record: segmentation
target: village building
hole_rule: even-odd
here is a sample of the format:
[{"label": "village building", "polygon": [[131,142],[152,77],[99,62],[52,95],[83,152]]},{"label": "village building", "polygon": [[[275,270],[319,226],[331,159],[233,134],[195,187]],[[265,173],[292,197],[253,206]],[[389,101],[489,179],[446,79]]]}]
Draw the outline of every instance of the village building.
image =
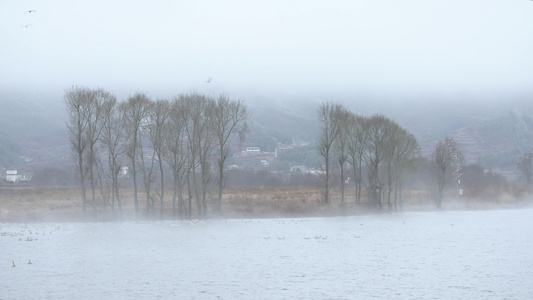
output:
[{"label": "village building", "polygon": [[4,181],[14,183],[23,182],[31,181],[32,175],[28,173],[20,173],[16,170],[3,170],[2,173],[2,177],[6,180]]}]

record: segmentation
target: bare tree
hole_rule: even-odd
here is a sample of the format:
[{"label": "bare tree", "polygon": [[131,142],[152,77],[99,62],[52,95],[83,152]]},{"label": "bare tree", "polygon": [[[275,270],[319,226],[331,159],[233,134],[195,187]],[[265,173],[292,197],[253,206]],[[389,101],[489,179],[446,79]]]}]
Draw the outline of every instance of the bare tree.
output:
[{"label": "bare tree", "polygon": [[524,178],[527,184],[530,185],[532,181],[533,175],[533,153],[523,153],[518,159],[517,168],[521,174]]},{"label": "bare tree", "polygon": [[365,138],[363,125],[366,120],[362,117],[358,116],[354,114],[351,114],[348,123],[348,128],[349,132],[348,137],[347,150],[350,164],[352,165],[353,171],[353,175],[356,189],[355,190],[355,194],[356,204],[360,205],[361,192],[362,188],[362,166],[363,158],[365,147]]},{"label": "bare tree", "polygon": [[160,203],[160,216],[162,219],[164,209],[163,205],[164,201],[164,174],[163,159],[166,136],[167,131],[164,129],[168,126],[167,122],[170,115],[170,104],[168,100],[157,100],[152,106],[151,112],[149,116],[149,125],[148,125],[151,144],[159,167],[160,177],[159,175],[160,186],[160,190],[158,191]]},{"label": "bare tree", "polygon": [[392,159],[392,164],[394,175],[394,210],[403,209],[402,188],[404,178],[409,171],[414,171],[417,163],[421,156],[420,148],[416,139],[413,135],[402,129],[398,133],[397,144]]},{"label": "bare tree", "polygon": [[209,179],[210,181],[210,171],[209,160],[213,151],[214,139],[214,134],[212,129],[214,102],[215,101],[203,95],[193,93],[188,95],[181,95],[185,110],[188,117],[185,129],[186,129],[190,158],[190,174],[189,178],[192,178],[193,189],[197,204],[199,218],[207,216],[207,205],[206,201]]},{"label": "bare tree", "polygon": [[387,176],[387,206],[389,211],[392,211],[392,206],[391,197],[395,180],[396,179],[394,166],[396,155],[399,150],[400,145],[402,138],[406,135],[406,131],[397,124],[391,121],[389,132],[389,137],[386,142],[385,149],[385,156]]},{"label": "bare tree", "polygon": [[329,102],[325,102],[319,106],[318,110],[319,120],[321,123],[321,128],[319,133],[318,148],[320,155],[324,158],[325,168],[325,179],[324,203],[329,205],[330,177],[330,163],[333,145],[340,131],[342,125],[339,118],[339,113],[343,110],[342,105]]},{"label": "bare tree", "polygon": [[108,154],[108,159],[107,164],[109,175],[111,178],[111,207],[114,209],[115,198],[120,212],[122,208],[119,195],[119,174],[121,170],[121,167],[118,160],[123,153],[125,142],[124,113],[118,109],[117,101],[114,99],[109,101],[104,108],[104,113],[105,125],[102,134],[100,138],[103,144],[106,146]]},{"label": "bare tree", "polygon": [[369,206],[376,208],[381,208],[382,204],[382,195],[383,185],[379,177],[380,163],[386,158],[387,152],[387,147],[392,139],[392,133],[393,123],[389,119],[382,115],[374,115],[364,122],[365,141],[365,146],[364,159],[369,171],[368,175],[369,179],[368,196],[369,194]]},{"label": "bare tree", "polygon": [[82,193],[84,212],[86,211],[86,188],[85,183],[87,180],[91,188],[91,202],[95,216],[96,214],[96,188],[98,179],[97,170],[99,159],[96,145],[106,121],[104,118],[104,107],[111,102],[116,100],[114,96],[108,92],[101,89],[93,89],[73,87],[66,92],[65,99],[69,116],[69,121],[67,125],[69,129],[69,135],[72,147],[77,156],[78,162],[78,168]]},{"label": "bare tree", "polygon": [[128,136],[128,144],[125,149],[125,152],[129,159],[131,164],[131,172],[133,180],[134,190],[135,211],[138,212],[138,205],[137,168],[138,161],[141,126],[147,117],[149,112],[149,108],[151,101],[145,94],[139,93],[135,93],[134,95],[129,97],[126,102],[121,103],[120,109],[124,114],[124,118],[126,129]]},{"label": "bare tree", "polygon": [[439,141],[432,155],[432,159],[435,166],[437,176],[438,190],[438,196],[436,200],[436,205],[439,209],[441,206],[444,188],[447,181],[447,172],[452,164],[458,164],[463,163],[464,157],[457,144],[453,138],[447,135],[444,139]]},{"label": "bare tree", "polygon": [[138,150],[137,154],[138,160],[138,167],[142,175],[146,201],[146,212],[147,216],[151,211],[153,216],[155,216],[155,199],[152,193],[152,184],[157,181],[156,166],[156,152],[151,142],[152,127],[155,127],[152,118],[154,102],[151,101],[146,104],[147,116],[142,120],[141,125],[140,133],[138,141]]},{"label": "bare tree", "polygon": [[246,107],[242,100],[231,100],[225,95],[220,95],[217,99],[213,114],[213,128],[215,135],[218,148],[217,158],[218,176],[218,195],[216,207],[216,212],[221,213],[222,199],[222,195],[226,180],[224,169],[226,160],[230,153],[230,139],[233,135],[237,135],[241,143],[244,139],[249,115]]},{"label": "bare tree", "polygon": [[351,113],[345,109],[343,107],[338,113],[336,122],[340,123],[339,124],[339,131],[336,139],[333,145],[333,152],[339,167],[340,175],[341,197],[341,204],[344,205],[345,201],[345,167],[349,157],[348,151],[350,130],[349,127],[351,125],[350,122]]},{"label": "bare tree", "polygon": [[103,162],[100,158],[95,161],[96,177],[96,187],[98,188],[99,194],[101,198],[103,206],[104,212],[108,206],[112,207],[112,203],[110,201],[111,196],[112,198],[113,192],[112,177],[103,164]]},{"label": "bare tree", "polygon": [[92,91],[91,102],[87,111],[88,126],[87,127],[86,133],[88,145],[87,146],[87,155],[89,180],[91,187],[91,196],[93,211],[96,216],[97,211],[96,206],[96,190],[98,178],[97,168],[99,168],[100,160],[99,154],[97,150],[97,144],[100,139],[101,134],[106,124],[105,113],[105,107],[109,106],[112,102],[116,102],[115,96],[108,92],[102,89],[97,89]]},{"label": "bare tree", "polygon": [[85,88],[72,87],[71,89],[65,92],[65,102],[68,115],[67,125],[71,147],[77,159],[78,179],[80,184],[83,212],[86,213],[86,205],[87,201],[86,192],[86,184],[87,168],[85,158],[85,154],[88,143],[85,134],[88,124],[87,114],[86,110],[89,109],[89,100],[91,96],[91,92],[89,89]]},{"label": "bare tree", "polygon": [[172,206],[173,216],[175,216],[176,208],[176,200],[178,200],[178,216],[182,218],[185,207],[185,203],[183,197],[183,190],[188,174],[188,162],[189,156],[187,142],[187,136],[185,131],[186,119],[187,118],[183,104],[178,97],[172,101],[171,106],[168,125],[165,129],[167,132],[165,135],[167,138],[164,158],[172,171],[173,177],[173,204]]},{"label": "bare tree", "polygon": [[[155,172],[156,161],[156,157],[154,149],[148,146],[148,140],[149,138],[147,133],[143,131],[141,134],[141,138],[139,141],[139,147],[138,156],[139,158],[138,167],[142,174],[144,188],[146,199],[146,215],[151,212],[155,217],[155,200],[152,194],[152,184],[157,181],[157,176]],[[151,151],[148,156],[145,152],[145,147],[147,151]]]}]

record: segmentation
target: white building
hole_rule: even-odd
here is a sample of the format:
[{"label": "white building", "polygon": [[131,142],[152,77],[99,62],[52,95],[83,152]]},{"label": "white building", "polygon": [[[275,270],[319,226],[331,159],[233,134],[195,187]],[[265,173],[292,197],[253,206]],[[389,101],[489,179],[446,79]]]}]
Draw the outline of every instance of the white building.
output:
[{"label": "white building", "polygon": [[258,147],[247,147],[246,150],[247,153],[258,153],[260,152],[260,148]]},{"label": "white building", "polygon": [[8,182],[16,183],[19,182],[26,182],[31,180],[31,174],[22,174],[17,172],[19,171],[15,170],[6,170],[5,173],[5,181]]}]

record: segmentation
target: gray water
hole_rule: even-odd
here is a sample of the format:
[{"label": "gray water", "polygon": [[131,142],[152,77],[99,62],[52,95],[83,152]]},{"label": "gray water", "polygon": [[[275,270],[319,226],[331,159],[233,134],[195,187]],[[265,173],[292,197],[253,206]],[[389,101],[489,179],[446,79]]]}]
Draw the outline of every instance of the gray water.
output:
[{"label": "gray water", "polygon": [[498,211],[433,212],[330,218],[284,219],[133,222],[112,223],[0,224],[0,299],[286,299],[533,299],[533,210],[502,210]]}]

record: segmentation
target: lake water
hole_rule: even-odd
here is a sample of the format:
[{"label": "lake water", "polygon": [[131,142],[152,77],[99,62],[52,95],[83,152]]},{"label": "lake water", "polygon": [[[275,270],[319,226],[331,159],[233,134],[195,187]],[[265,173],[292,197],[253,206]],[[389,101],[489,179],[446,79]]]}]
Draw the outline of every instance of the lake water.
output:
[{"label": "lake water", "polygon": [[533,299],[533,209],[517,210],[407,213],[333,218],[184,221],[87,223],[1,224],[0,249],[0,299],[311,299]]}]

